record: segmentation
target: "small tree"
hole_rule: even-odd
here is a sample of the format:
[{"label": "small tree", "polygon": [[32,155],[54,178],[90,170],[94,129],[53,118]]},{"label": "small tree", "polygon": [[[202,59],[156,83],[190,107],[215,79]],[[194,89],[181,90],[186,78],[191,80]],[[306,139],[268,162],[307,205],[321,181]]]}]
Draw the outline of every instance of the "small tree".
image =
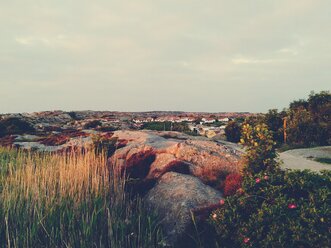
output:
[{"label": "small tree", "polygon": [[219,203],[219,208],[211,213],[210,222],[214,227],[217,234],[216,237],[218,246],[231,248],[238,247],[328,247],[331,241],[329,224],[330,214],[329,200],[331,196],[330,185],[331,174],[328,170],[318,173],[314,173],[307,170],[301,171],[280,170],[276,161],[275,144],[272,139],[272,134],[264,123],[253,126],[244,123],[243,127],[241,143],[246,146],[246,164],[241,187],[236,191],[239,176],[228,177],[229,185],[226,198]]},{"label": "small tree", "polygon": [[239,124],[235,121],[230,121],[226,127],[225,129],[225,133],[227,140],[231,142],[238,143],[240,141],[241,133],[241,129]]},{"label": "small tree", "polygon": [[262,171],[274,171],[277,167],[277,162],[275,159],[277,156],[275,148],[276,143],[273,141],[273,137],[272,132],[268,130],[267,125],[263,124],[259,124],[254,127],[248,124],[244,124],[242,128],[242,137],[240,143],[246,146],[246,153],[245,157],[246,161],[246,165],[244,167],[244,174],[250,175],[258,173]]},{"label": "small tree", "polygon": [[265,113],[264,120],[265,124],[267,125],[269,130],[272,132],[273,136],[273,140],[280,144],[284,143],[284,139],[283,132],[284,131],[283,126],[283,119],[286,115],[286,112],[284,111],[280,112],[279,113],[277,109],[270,109],[266,115]]}]

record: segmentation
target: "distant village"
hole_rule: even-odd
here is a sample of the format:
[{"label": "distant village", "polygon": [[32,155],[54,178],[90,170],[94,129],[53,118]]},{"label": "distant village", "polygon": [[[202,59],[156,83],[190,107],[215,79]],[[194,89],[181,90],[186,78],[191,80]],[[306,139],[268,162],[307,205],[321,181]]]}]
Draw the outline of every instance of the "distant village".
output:
[{"label": "distant village", "polygon": [[78,130],[82,130],[91,129],[101,131],[110,131],[122,129],[135,130],[148,129],[148,124],[155,123],[159,123],[170,124],[170,132],[177,123],[185,124],[185,128],[188,128],[191,134],[204,136],[211,138],[217,135],[224,135],[224,131],[227,123],[233,119],[242,118],[253,115],[247,112],[231,113],[214,113],[167,111],[135,112],[94,111],[73,111],[69,112],[61,111],[46,111],[44,112],[12,114],[4,114],[0,115],[0,119],[16,118],[23,119],[31,124],[37,131],[44,132],[67,130],[73,129]]},{"label": "distant village", "polygon": [[144,123],[156,122],[165,123],[163,122],[180,123],[186,123],[190,131],[195,134],[211,138],[217,135],[223,135],[225,132],[225,128],[227,124],[234,117],[228,118],[230,117],[203,117],[203,115],[200,115],[196,117],[183,116],[185,117],[173,116],[166,116],[154,118],[150,117],[146,118],[136,118],[132,120],[137,128],[142,128],[144,125]]}]

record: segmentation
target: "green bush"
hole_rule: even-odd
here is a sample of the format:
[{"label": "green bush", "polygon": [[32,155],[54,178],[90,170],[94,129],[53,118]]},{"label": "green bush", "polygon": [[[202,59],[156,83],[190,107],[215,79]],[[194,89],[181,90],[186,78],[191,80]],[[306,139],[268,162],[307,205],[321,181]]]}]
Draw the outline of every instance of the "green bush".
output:
[{"label": "green bush", "polygon": [[171,131],[184,132],[188,132],[191,130],[188,128],[188,124],[184,122],[180,123],[164,122],[151,122],[147,123],[144,123],[143,125],[143,129],[159,131]]},{"label": "green bush", "polygon": [[230,121],[227,125],[225,129],[225,133],[227,140],[228,141],[232,142],[237,143],[240,141],[241,133],[241,128],[238,122],[234,121]]},{"label": "green bush", "polygon": [[330,228],[331,214],[330,202],[331,198],[331,171],[323,171],[319,174],[308,171],[284,171],[280,169],[276,160],[275,145],[272,139],[272,133],[262,124],[255,127],[245,124],[243,128],[243,135],[242,142],[246,147],[246,163],[242,186],[235,194],[226,198],[219,208],[210,214],[210,223],[215,227],[217,243],[222,247],[328,247],[331,242]]},{"label": "green bush", "polygon": [[244,167],[244,173],[250,175],[264,171],[273,171],[278,167],[275,159],[277,156],[275,148],[276,143],[273,141],[273,137],[272,132],[270,132],[265,124],[258,124],[255,126],[248,124],[243,124],[242,130],[242,134],[241,143],[246,146],[246,155],[245,153],[246,164]]},{"label": "green bush", "polygon": [[97,120],[92,120],[94,121],[87,122],[84,126],[83,125],[84,129],[88,129],[95,128],[102,125],[101,121]]},{"label": "green bush", "polygon": [[11,117],[0,121],[0,137],[4,135],[21,134],[27,133],[35,131],[35,130],[31,125],[30,123],[22,119],[14,117]]},{"label": "green bush", "polygon": [[330,200],[331,194],[331,171],[325,171],[321,174],[314,173],[307,171],[279,171],[277,174],[267,175],[262,172],[252,177],[245,177],[243,185],[242,191],[233,196],[226,198],[224,205],[212,213],[211,222],[215,226],[218,236],[218,242],[225,247],[328,247],[331,242],[329,225],[331,216]]}]

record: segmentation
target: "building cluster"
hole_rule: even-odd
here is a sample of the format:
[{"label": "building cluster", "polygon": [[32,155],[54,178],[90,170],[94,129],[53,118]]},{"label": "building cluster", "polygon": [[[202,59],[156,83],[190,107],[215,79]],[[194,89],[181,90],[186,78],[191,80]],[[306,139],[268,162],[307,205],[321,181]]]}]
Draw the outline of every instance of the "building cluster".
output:
[{"label": "building cluster", "polygon": [[6,114],[0,115],[0,119],[13,118],[17,118],[25,120],[35,127],[37,131],[55,131],[71,129],[80,130],[84,129],[88,126],[104,131],[114,129],[140,129],[144,128],[144,124],[153,122],[162,123],[168,122],[173,123],[186,123],[191,132],[200,135],[211,137],[218,135],[223,135],[227,124],[231,119],[240,118],[238,117],[244,118],[251,115],[250,113],[212,113],[190,112],[168,111],[134,112],[99,111],[73,111],[69,112],[61,111],[47,111],[43,112],[28,113],[14,114]]}]

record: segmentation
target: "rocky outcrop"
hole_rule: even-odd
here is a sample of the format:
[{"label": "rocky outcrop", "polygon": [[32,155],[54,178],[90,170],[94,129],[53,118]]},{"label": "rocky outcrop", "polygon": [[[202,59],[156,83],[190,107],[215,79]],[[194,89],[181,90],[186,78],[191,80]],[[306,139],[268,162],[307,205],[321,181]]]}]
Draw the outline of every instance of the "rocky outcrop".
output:
[{"label": "rocky outcrop", "polygon": [[[213,184],[214,181],[220,177],[224,177],[228,174],[238,172],[240,168],[240,156],[241,152],[223,145],[214,142],[201,139],[193,139],[188,136],[174,132],[131,131],[117,131],[112,135],[122,141],[121,144],[125,143],[126,145],[116,151],[109,161],[112,164],[120,168],[133,178],[148,179],[158,179],[165,173],[171,171],[175,171],[196,176],[206,183]],[[175,138],[177,133],[180,138]]]},{"label": "rocky outcrop", "polygon": [[189,175],[185,175],[173,172],[170,172],[163,175],[159,180],[155,187],[150,190],[145,197],[145,201],[150,208],[157,213],[160,219],[163,229],[167,235],[167,241],[169,245],[175,245],[179,246],[184,243],[188,245],[190,241],[190,236],[194,228],[192,218],[194,212],[202,207],[212,205],[219,202],[222,198],[222,196],[220,192],[204,184],[197,178]]},{"label": "rocky outcrop", "polygon": [[132,131],[115,131],[112,137],[117,139],[117,149],[109,160],[109,165],[116,168],[131,179],[127,184],[129,191],[142,194],[149,208],[157,213],[160,218],[169,246],[184,247],[189,247],[192,240],[190,236],[194,235],[194,224],[191,217],[196,216],[197,223],[206,218],[213,209],[217,208],[222,197],[221,192],[210,186],[217,186],[228,174],[239,172],[240,166],[241,152],[226,145],[219,144],[215,142],[201,138],[197,138],[174,132]]}]

